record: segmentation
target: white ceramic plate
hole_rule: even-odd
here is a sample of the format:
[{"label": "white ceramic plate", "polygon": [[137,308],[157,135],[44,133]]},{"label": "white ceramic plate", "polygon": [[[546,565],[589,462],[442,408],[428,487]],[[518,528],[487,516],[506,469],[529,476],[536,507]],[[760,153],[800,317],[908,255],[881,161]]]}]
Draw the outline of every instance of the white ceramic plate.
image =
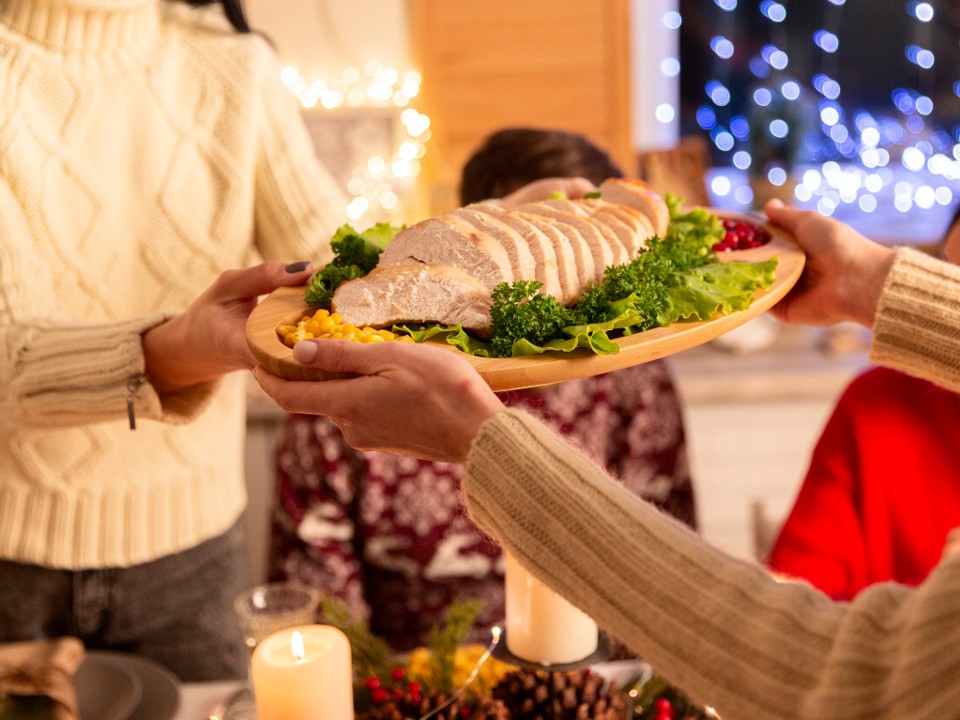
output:
[{"label": "white ceramic plate", "polygon": [[[89,651],[81,668],[92,660],[97,664],[120,670],[137,681],[140,687],[138,702],[128,709],[126,715],[110,716],[110,720],[153,720],[172,720],[180,706],[180,681],[172,672],[154,661],[134,655],[107,651]],[[102,712],[88,716],[81,713],[81,720],[108,720]]]},{"label": "white ceramic plate", "polygon": [[80,720],[128,720],[141,699],[142,687],[140,680],[122,667],[91,652],[86,654],[74,677],[78,708]]}]

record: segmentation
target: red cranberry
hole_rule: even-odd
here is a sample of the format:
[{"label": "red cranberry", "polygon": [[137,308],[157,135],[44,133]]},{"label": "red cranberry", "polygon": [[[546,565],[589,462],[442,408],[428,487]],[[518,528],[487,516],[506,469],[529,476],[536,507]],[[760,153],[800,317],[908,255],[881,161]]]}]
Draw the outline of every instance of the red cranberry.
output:
[{"label": "red cranberry", "polygon": [[725,252],[733,250],[740,250],[758,247],[770,241],[771,235],[766,229],[756,225],[742,221],[730,219],[724,219],[720,222],[725,231],[723,239],[712,246],[713,250],[717,252]]}]

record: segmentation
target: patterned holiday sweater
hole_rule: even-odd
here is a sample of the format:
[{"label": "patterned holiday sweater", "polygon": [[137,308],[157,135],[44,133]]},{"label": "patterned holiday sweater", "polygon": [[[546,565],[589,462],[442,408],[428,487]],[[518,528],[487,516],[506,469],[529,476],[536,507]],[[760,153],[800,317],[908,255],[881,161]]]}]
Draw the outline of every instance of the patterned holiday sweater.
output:
[{"label": "patterned holiday sweater", "polygon": [[[170,315],[182,312],[223,270],[250,264],[259,257],[281,261],[330,259],[328,240],[345,213],[341,191],[318,163],[295,100],[280,81],[280,66],[264,37],[234,32],[219,10],[160,0],[5,0],[0,3],[0,440],[0,559],[66,568],[127,566],[188,548],[229,528],[244,508],[243,448],[245,383],[241,374],[161,398],[148,383],[133,392],[129,382],[144,370],[141,334]],[[131,433],[125,416],[128,396],[136,406],[137,430]]]},{"label": "patterned holiday sweater", "polygon": [[[806,584],[776,583],[761,567],[729,557],[615,483],[598,467],[529,415],[508,409],[485,423],[471,451],[463,488],[472,519],[538,576],[649,661],[666,678],[717,710],[724,720],[831,719],[896,720],[956,718],[960,704],[960,552],[949,556],[917,589],[885,582],[864,590],[850,603],[835,602]],[[960,391],[960,269],[909,250],[900,250],[885,285],[874,327],[872,359]]]},{"label": "patterned holiday sweater", "polygon": [[[503,562],[499,546],[481,535],[467,517],[458,494],[464,466],[431,462],[380,452],[360,452],[348,447],[336,425],[328,418],[294,415],[286,423],[277,450],[277,499],[273,516],[270,564],[273,579],[296,579],[344,600],[360,616],[369,617],[372,629],[400,651],[427,644],[430,628],[442,621],[453,598],[484,600],[473,639],[485,639],[491,626],[503,620]],[[665,363],[654,362],[610,374],[537,389],[503,393],[501,398],[507,405],[533,413],[577,444],[623,482],[624,489],[649,500],[693,528],[695,513],[679,402]]]}]

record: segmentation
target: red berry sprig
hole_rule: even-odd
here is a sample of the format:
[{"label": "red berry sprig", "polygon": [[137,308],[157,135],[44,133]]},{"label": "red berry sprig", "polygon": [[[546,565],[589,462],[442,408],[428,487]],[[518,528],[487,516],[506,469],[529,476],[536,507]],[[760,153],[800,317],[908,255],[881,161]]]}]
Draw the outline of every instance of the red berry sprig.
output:
[{"label": "red berry sprig", "polygon": [[390,680],[385,684],[379,677],[369,677],[364,682],[364,686],[370,693],[370,700],[376,705],[383,705],[391,700],[397,704],[411,703],[416,704],[422,700],[421,684],[416,681],[406,681],[406,671],[400,667],[395,667],[390,674]]}]

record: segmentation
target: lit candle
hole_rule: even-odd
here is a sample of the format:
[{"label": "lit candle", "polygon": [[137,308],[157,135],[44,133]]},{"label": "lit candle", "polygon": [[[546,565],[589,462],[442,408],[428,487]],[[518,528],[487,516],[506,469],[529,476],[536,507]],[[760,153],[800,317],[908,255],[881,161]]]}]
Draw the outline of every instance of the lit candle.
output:
[{"label": "lit candle", "polygon": [[350,642],[339,629],[322,625],[308,625],[283,630],[269,636],[258,644],[251,659],[251,674],[259,720],[354,720]]},{"label": "lit candle", "polygon": [[505,620],[507,649],[518,658],[545,665],[561,664],[579,661],[595,652],[598,645],[598,627],[592,619],[565,599],[548,588],[518,563],[512,555],[505,553]]}]

